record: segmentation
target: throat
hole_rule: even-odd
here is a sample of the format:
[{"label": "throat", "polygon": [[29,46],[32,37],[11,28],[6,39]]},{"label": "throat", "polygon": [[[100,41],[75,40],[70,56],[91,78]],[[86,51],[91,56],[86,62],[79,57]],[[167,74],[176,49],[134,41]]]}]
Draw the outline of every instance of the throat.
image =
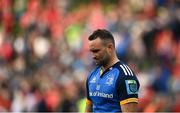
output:
[{"label": "throat", "polygon": [[114,65],[118,62],[120,61],[118,60],[117,60],[113,62],[108,64],[109,65],[105,65],[101,66],[100,71],[100,75],[101,75],[108,69]]},{"label": "throat", "polygon": [[118,62],[120,61],[117,59],[113,60],[112,61],[105,64],[106,65],[102,65],[101,69],[102,67],[103,72],[107,69],[111,67]]}]

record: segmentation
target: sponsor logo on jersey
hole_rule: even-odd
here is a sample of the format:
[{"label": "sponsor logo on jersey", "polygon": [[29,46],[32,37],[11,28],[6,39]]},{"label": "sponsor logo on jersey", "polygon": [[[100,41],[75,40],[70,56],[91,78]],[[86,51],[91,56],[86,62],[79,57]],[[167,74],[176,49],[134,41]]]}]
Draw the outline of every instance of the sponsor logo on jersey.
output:
[{"label": "sponsor logo on jersey", "polygon": [[98,97],[109,98],[113,98],[113,94],[104,93],[102,92],[96,91],[94,92],[89,92],[90,97],[91,96],[95,96],[94,97],[96,96]]},{"label": "sponsor logo on jersey", "polygon": [[92,77],[94,78],[89,82],[92,83],[96,83],[96,77]]},{"label": "sponsor logo on jersey", "polygon": [[100,85],[97,85],[96,88],[96,90],[100,90]]}]

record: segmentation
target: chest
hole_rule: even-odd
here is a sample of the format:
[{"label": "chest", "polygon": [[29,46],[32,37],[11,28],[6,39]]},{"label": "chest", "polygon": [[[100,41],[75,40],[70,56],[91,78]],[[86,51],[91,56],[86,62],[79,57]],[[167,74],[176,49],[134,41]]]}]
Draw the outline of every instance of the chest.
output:
[{"label": "chest", "polygon": [[97,73],[92,76],[89,80],[88,84],[89,90],[89,95],[91,98],[92,99],[101,99],[99,98],[103,99],[101,98],[106,99],[111,99],[115,97],[116,91],[116,87],[117,73],[112,71],[110,72],[108,72],[101,76],[100,77],[100,73]]}]

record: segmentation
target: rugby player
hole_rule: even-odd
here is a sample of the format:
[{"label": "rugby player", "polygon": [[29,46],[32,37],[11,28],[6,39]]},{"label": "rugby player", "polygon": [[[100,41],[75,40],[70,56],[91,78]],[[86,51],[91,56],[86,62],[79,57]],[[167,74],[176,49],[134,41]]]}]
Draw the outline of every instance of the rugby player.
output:
[{"label": "rugby player", "polygon": [[135,112],[137,111],[138,103],[138,94],[139,86],[140,88],[139,82],[135,74],[126,64],[119,60],[116,54],[114,38],[110,32],[104,29],[99,29],[95,31],[88,37],[89,43],[88,41],[90,51],[92,54],[93,59],[94,59],[97,66],[89,75],[86,82],[87,95],[86,106],[85,112]]}]

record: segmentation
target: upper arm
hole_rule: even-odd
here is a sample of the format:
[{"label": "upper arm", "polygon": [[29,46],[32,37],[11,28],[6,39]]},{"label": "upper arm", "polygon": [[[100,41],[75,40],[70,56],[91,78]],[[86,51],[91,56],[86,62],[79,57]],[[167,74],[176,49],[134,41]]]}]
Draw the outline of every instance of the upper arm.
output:
[{"label": "upper arm", "polygon": [[89,89],[88,82],[90,75],[87,77],[86,84],[86,96],[88,100],[90,100],[89,93]]},{"label": "upper arm", "polygon": [[126,112],[130,111],[128,112],[133,111],[137,111],[138,103],[138,94],[139,86],[140,88],[139,82],[135,75],[131,76],[127,75],[123,76],[122,76],[118,78],[117,83],[117,91],[119,95],[120,104],[122,111],[128,111]]},{"label": "upper arm", "polygon": [[121,105],[121,108],[122,112],[137,112],[138,104],[136,103],[133,102],[129,103]]},{"label": "upper arm", "polygon": [[86,101],[86,105],[85,112],[87,113],[88,112],[92,112],[92,102],[89,95],[89,87],[88,82],[91,75],[93,71],[88,75],[86,82],[86,94],[87,98]]},{"label": "upper arm", "polygon": [[88,112],[92,112],[92,102],[90,100],[86,99],[86,105],[85,112],[87,113]]}]

